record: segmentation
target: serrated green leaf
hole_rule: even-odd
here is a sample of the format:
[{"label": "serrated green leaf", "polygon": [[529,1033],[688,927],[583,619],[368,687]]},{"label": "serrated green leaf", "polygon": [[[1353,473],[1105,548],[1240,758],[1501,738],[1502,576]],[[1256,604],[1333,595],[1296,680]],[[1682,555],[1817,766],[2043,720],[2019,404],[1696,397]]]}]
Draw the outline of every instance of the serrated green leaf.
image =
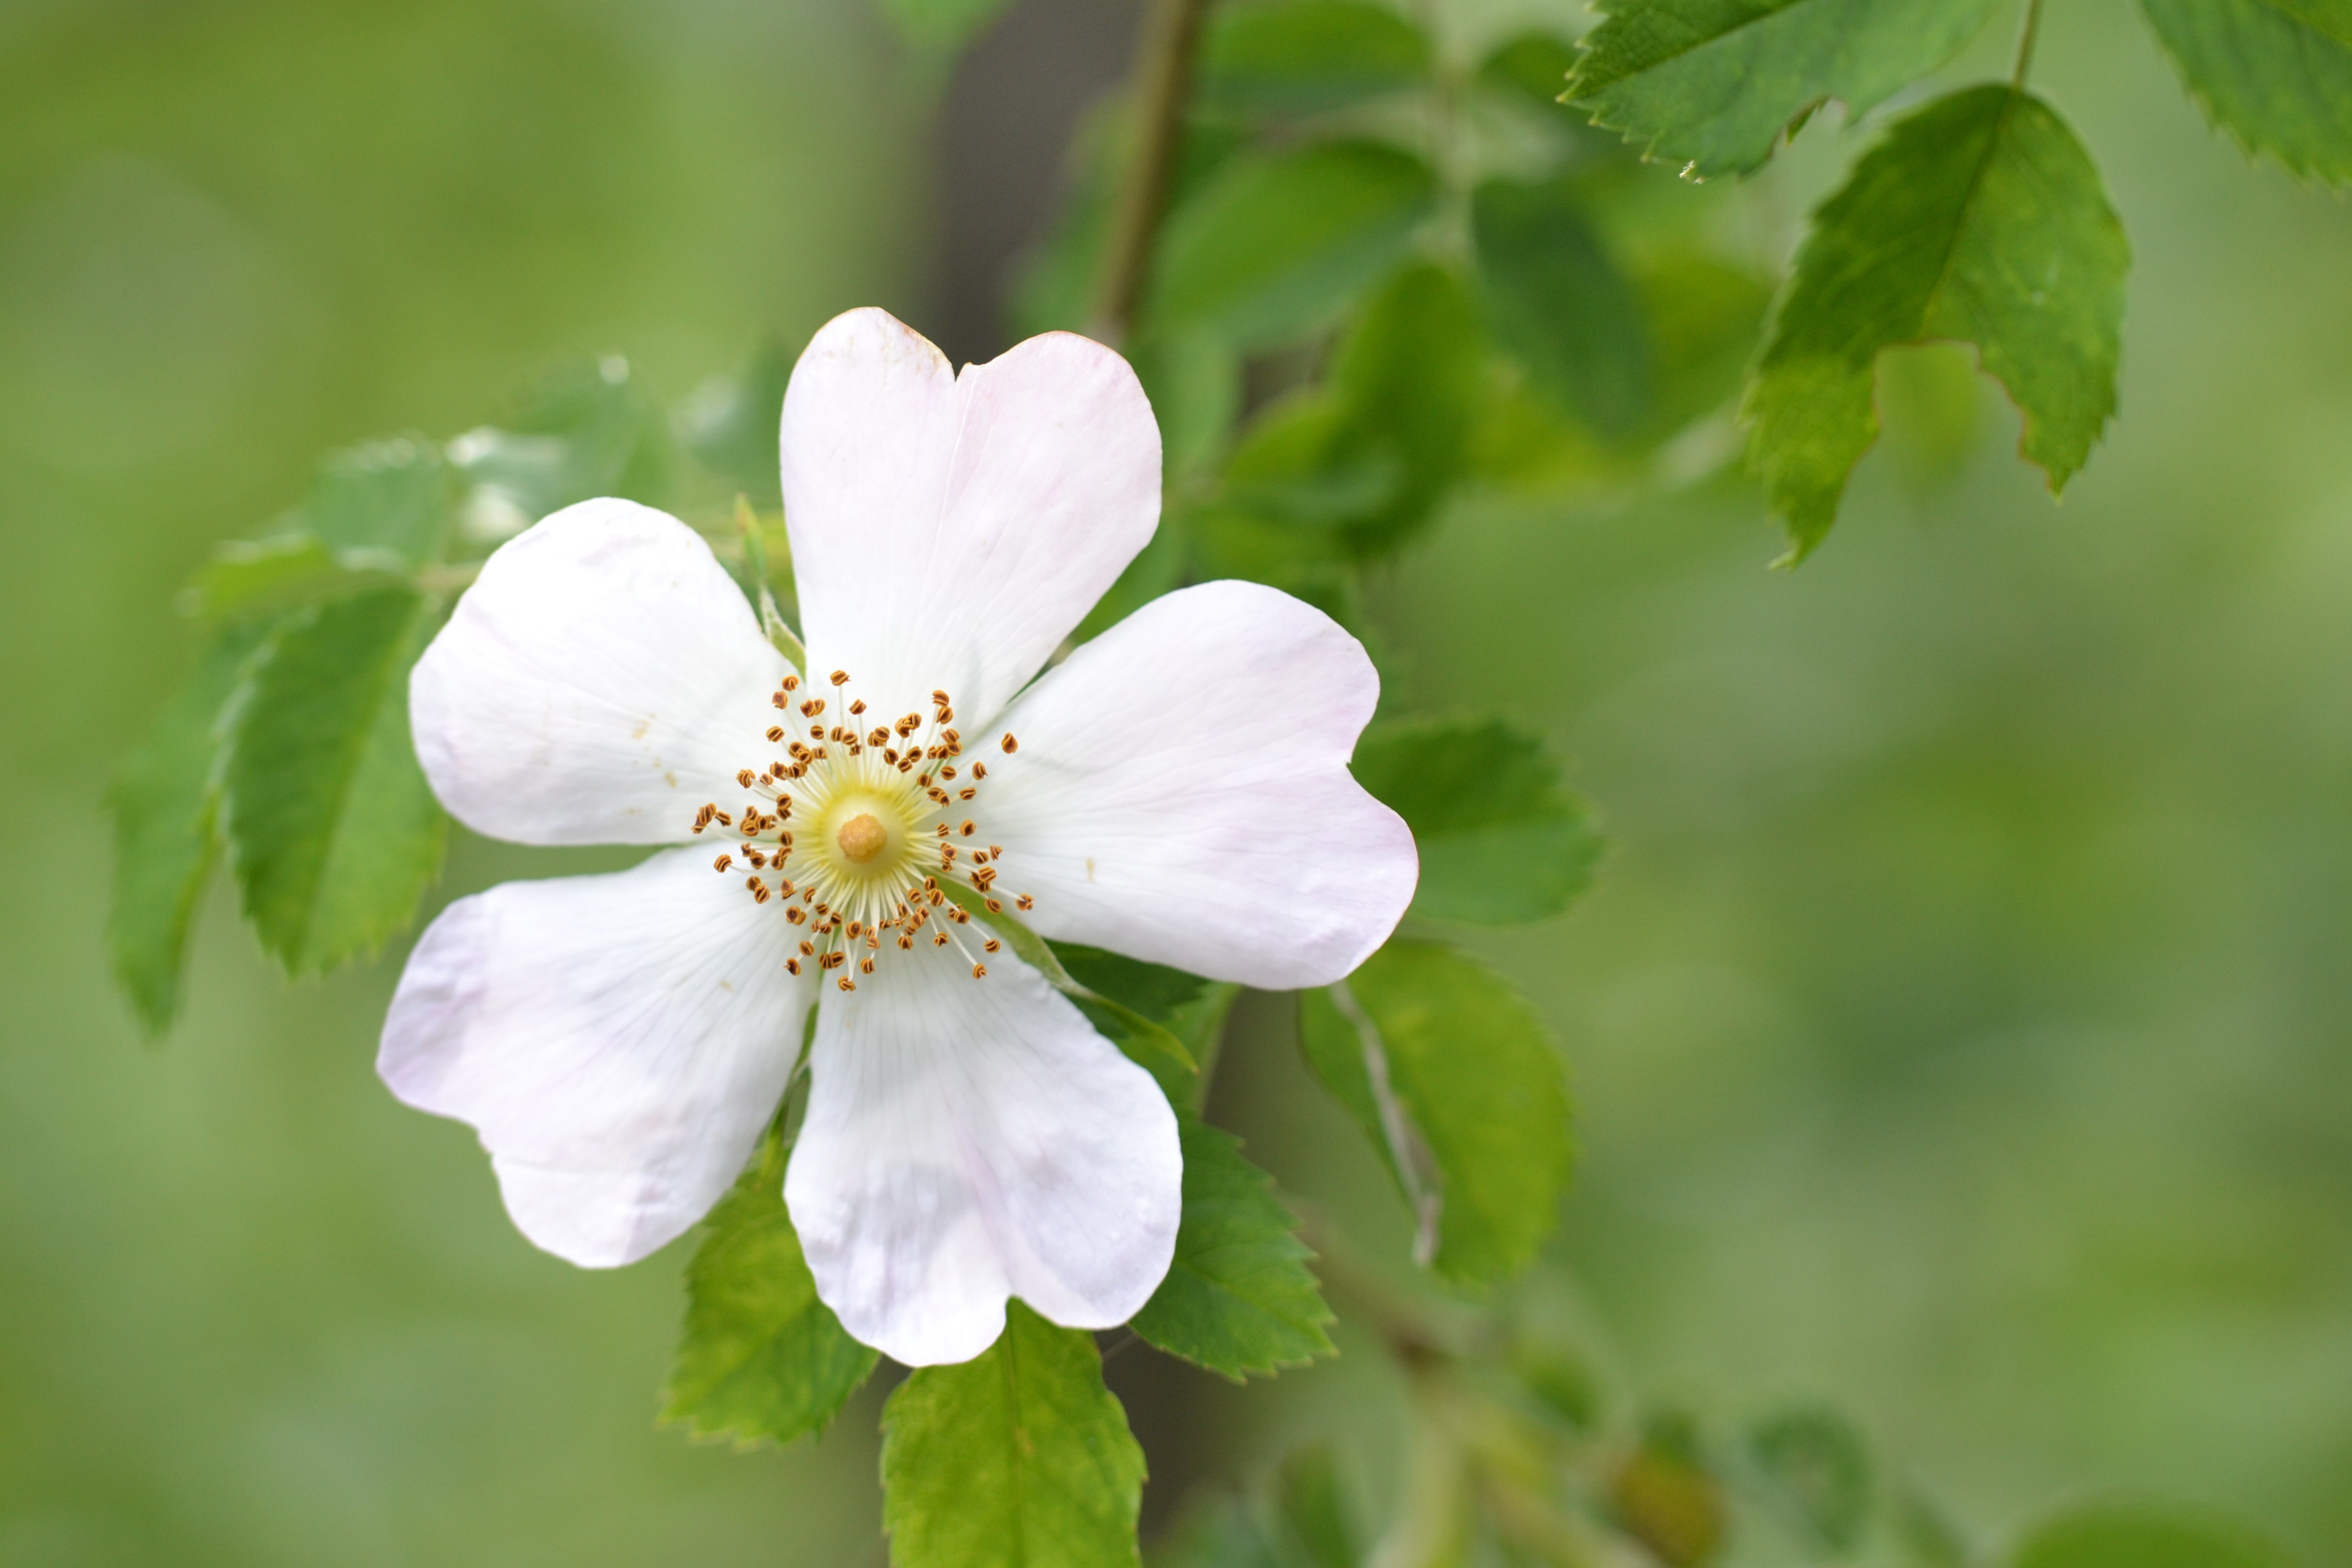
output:
[{"label": "serrated green leaf", "polygon": [[1155,270],[1149,318],[1160,327],[1202,326],[1222,332],[1241,349],[1261,348],[1305,337],[1334,322],[1363,289],[1391,268],[1435,204],[1436,178],[1423,162],[1393,147],[1370,142],[1332,142],[1286,153],[1235,158],[1171,215]]},{"label": "serrated green leaf", "polygon": [[771,339],[761,345],[740,372],[708,382],[688,399],[678,418],[681,443],[695,458],[753,501],[760,509],[772,511],[782,506],[778,437],[783,396],[793,362],[781,340]]},{"label": "serrated green leaf", "polygon": [[822,1432],[877,1364],[878,1353],[853,1340],[820,1299],[782,1196],[786,1152],[782,1138],[771,1134],[750,1169],[704,1221],[702,1240],[687,1271],[688,1315],[664,1400],[663,1421],[686,1426],[698,1437],[733,1440],[740,1448]]},{"label": "serrated green leaf", "polygon": [[1782,1503],[1833,1556],[1848,1556],[1859,1545],[1873,1506],[1873,1481],[1868,1447],[1852,1423],[1826,1409],[1784,1411],[1759,1423],[1748,1435],[1748,1448],[1757,1470]]},{"label": "serrated green leaf", "polygon": [[372,566],[415,568],[441,557],[451,522],[451,485],[438,448],[420,437],[404,437],[372,442],[332,455],[323,462],[317,482],[299,511],[304,526],[344,565],[361,571]]},{"label": "serrated green leaf", "polygon": [[2023,413],[2022,455],[2043,468],[2054,493],[2083,464],[2114,409],[2128,247],[2086,151],[2055,112],[2032,95],[1992,84],[1946,96],[1898,122],[1814,216],[1743,404],[1752,461],[1791,535],[1791,561],[1809,553],[1828,531],[1848,477],[1878,431],[1872,394],[1876,356],[1888,346],[1937,338],[1970,342]]},{"label": "serrated green leaf", "polygon": [[576,366],[550,375],[502,426],[477,427],[448,441],[445,453],[467,487],[460,510],[464,531],[477,544],[501,541],[565,505],[601,496],[617,495],[651,503],[661,500],[667,473],[660,420],[625,362],[615,356],[594,365]]},{"label": "serrated green leaf", "polygon": [[1327,111],[1419,85],[1428,76],[1433,54],[1426,36],[1396,10],[1364,0],[1276,0],[1273,4],[1221,6],[1213,14],[1201,48],[1202,101],[1209,108],[1246,115],[1302,115]]},{"label": "serrated green leaf", "polygon": [[1992,9],[1993,0],[1614,0],[1606,20],[1583,40],[1583,50],[1563,97],[1654,156],[1703,176],[1748,171],[1763,163],[1783,130],[1823,99],[1836,98],[1856,117],[1951,57],[1976,34]]},{"label": "serrated green leaf", "polygon": [[[1411,1202],[1423,1179],[1434,1180],[1435,1215],[1429,1261],[1441,1275],[1467,1285],[1491,1284],[1524,1268],[1549,1232],[1572,1161],[1569,1102],[1561,1063],[1538,1020],[1498,975],[1464,954],[1438,944],[1392,940],[1341,985],[1303,996],[1301,1042],[1311,1069],[1364,1129]],[[1426,1158],[1426,1179],[1414,1170]]]},{"label": "serrated green leaf", "polygon": [[1180,1111],[1183,1172],[1183,1206],[1173,1261],[1163,1282],[1129,1326],[1153,1346],[1237,1382],[1335,1353],[1324,1326],[1333,1319],[1307,1261],[1313,1254],[1297,1237],[1297,1220],[1273,1194],[1271,1178],[1243,1155],[1239,1140]]},{"label": "serrated green leaf", "polygon": [[1426,918],[1504,924],[1542,919],[1561,912],[1588,884],[1601,845],[1580,802],[1562,786],[1559,765],[1547,753],[1542,742],[1499,719],[1385,721],[1368,730],[1359,742],[1350,769],[1366,789],[1399,813],[1412,829],[1421,861],[1421,878],[1411,910]]},{"label": "serrated green leaf", "polygon": [[881,8],[908,43],[944,54],[959,50],[1004,9],[1009,0],[879,0]]},{"label": "serrated green leaf", "polygon": [[2210,116],[2252,153],[2267,153],[2297,174],[2337,184],[2352,180],[2352,0],[2141,0],[2146,15],[2193,96]]},{"label": "serrated green leaf", "polygon": [[2289,1568],[2292,1559],[2275,1544],[2236,1522],[2187,1510],[2111,1505],[2096,1505],[2072,1512],[2040,1527],[2019,1547],[2012,1568]]},{"label": "serrated green leaf", "polygon": [[1578,184],[1568,176],[1535,183],[1488,181],[1473,192],[1472,220],[1487,314],[1496,342],[1527,367],[1534,381],[1600,432],[1622,437],[1644,422],[1652,406],[1654,373],[1640,300],[1583,216]]},{"label": "serrated green leaf", "polygon": [[158,712],[138,751],[126,762],[109,796],[115,821],[116,860],[109,938],[115,971],[147,1033],[161,1037],[177,1012],[181,974],[194,908],[215,858],[226,735],[236,701],[268,628],[260,623],[232,626],[216,634],[193,670]]},{"label": "serrated green leaf", "polygon": [[1139,1562],[1135,1535],[1146,1465],[1118,1401],[1103,1384],[1098,1353],[1089,1334],[1051,1325],[1017,1300],[1008,1303],[1005,1331],[987,1352],[965,1364],[917,1368],[891,1396],[883,1417],[884,1520],[896,1568],[1113,1568]]},{"label": "serrated green leaf", "polygon": [[447,823],[416,764],[408,727],[407,678],[437,618],[436,606],[421,595],[403,590],[359,595],[296,613],[273,637],[237,719],[226,774],[228,836],[245,910],[267,948],[292,972],[322,971],[373,948],[405,923],[439,866]]}]

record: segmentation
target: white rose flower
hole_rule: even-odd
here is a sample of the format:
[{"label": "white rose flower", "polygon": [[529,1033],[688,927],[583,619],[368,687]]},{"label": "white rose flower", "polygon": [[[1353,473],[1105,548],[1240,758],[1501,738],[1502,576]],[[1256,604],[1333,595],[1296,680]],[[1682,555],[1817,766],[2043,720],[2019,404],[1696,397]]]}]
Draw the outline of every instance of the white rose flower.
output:
[{"label": "white rose flower", "polygon": [[701,538],[665,513],[611,499],[554,513],[496,551],[413,673],[410,717],[424,772],[450,814],[480,834],[535,845],[674,845],[624,873],[505,884],[448,906],[413,952],[384,1025],[378,1070],[400,1100],[477,1128],[515,1224],[540,1247],[590,1268],[631,1263],[688,1230],[736,1180],[781,1100],[814,1006],[809,1102],[783,1188],[821,1297],[855,1337],[910,1365],[969,1360],[999,1335],[1008,1296],[1071,1328],[1111,1327],[1139,1310],[1168,1269],[1181,1205],[1178,1131],[1163,1094],[1060,994],[944,894],[955,883],[1043,933],[1261,988],[1312,987],[1344,976],[1387,938],[1412,897],[1418,868],[1409,830],[1346,771],[1378,686],[1361,646],[1323,614],[1267,586],[1218,581],[1171,593],[1037,673],[1158,525],[1161,444],[1146,396],[1120,356],[1079,336],[1049,333],[959,375],[929,342],[878,310],[827,324],[794,368],[782,420],[782,488],[811,671],[793,670]]}]

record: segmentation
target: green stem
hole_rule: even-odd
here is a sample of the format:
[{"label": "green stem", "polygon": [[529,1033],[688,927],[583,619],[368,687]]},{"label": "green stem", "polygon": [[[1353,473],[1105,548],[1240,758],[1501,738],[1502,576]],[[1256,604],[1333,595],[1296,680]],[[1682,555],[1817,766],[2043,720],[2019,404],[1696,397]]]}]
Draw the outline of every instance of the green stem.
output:
[{"label": "green stem", "polygon": [[2011,79],[2012,90],[2022,91],[2028,77],[2037,39],[2042,13],[2042,0],[2028,0]]},{"label": "green stem", "polygon": [[1089,331],[1098,340],[1116,343],[1130,330],[1149,280],[1150,256],[1167,205],[1182,142],[1183,123],[1207,0],[1155,0],[1149,16],[1136,71],[1136,142],[1113,222]]}]

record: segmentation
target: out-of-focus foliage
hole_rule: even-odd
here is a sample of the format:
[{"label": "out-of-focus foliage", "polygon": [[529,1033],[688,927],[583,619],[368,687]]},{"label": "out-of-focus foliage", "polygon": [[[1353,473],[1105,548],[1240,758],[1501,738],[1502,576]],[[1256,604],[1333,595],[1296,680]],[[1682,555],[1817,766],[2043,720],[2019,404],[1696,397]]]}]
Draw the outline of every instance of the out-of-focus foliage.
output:
[{"label": "out-of-focus foliage", "polygon": [[[1706,174],[1756,169],[1831,96],[1853,118],[1944,63],[1983,23],[1981,0],[1620,5],[1585,41],[1355,0],[1232,0],[1212,10],[1166,223],[1127,342],[1168,437],[1164,526],[1082,635],[1183,581],[1233,574],[1277,584],[1328,607],[1388,661],[1390,719],[1365,737],[1359,774],[1415,827],[1425,867],[1411,925],[1343,985],[1299,999],[1305,1061],[1349,1127],[1404,1198],[1403,1216],[1289,1199],[1284,1141],[1253,1126],[1246,1160],[1211,1090],[1234,988],[1005,929],[1007,940],[1162,1083],[1183,1121],[1188,1184],[1176,1270],[1132,1327],[1139,1339],[1236,1381],[1360,1346],[1391,1367],[1413,1415],[1402,1479],[1366,1519],[1332,1450],[1303,1451],[1248,1499],[1203,1503],[1170,1560],[1261,1564],[1734,1561],[1764,1540],[1794,1554],[1956,1564],[1977,1559],[1849,1421],[1812,1405],[1738,1425],[1711,1400],[1662,1407],[1608,1375],[1603,1350],[1549,1338],[1514,1284],[1546,1245],[1571,1162],[1569,1105],[1540,931],[1504,936],[1478,959],[1432,940],[1423,921],[1506,924],[1556,917],[1584,889],[1600,845],[1539,739],[1467,710],[1549,703],[1579,616],[1604,650],[1641,642],[1634,614],[1586,584],[1688,541],[1594,530],[1681,493],[1716,521],[1751,504],[1722,479],[1740,368],[1757,344],[1782,236],[1770,211],[1814,176],[1767,169],[1756,200],[1636,168],[1637,151]],[[117,784],[116,966],[151,1031],[172,1019],[192,913],[223,850],[263,945],[291,970],[326,969],[402,928],[439,867],[444,825],[406,752],[402,690],[417,647],[489,548],[566,500],[614,492],[682,507],[780,626],[792,577],[767,522],[733,531],[730,501],[774,510],[773,434],[790,335],[670,409],[619,359],[579,363],[496,421],[443,441],[399,436],[331,458],[307,499],[220,552],[183,593],[208,648]],[[1955,483],[1978,420],[1971,394],[1906,400],[1946,359],[1882,353],[1927,337],[1967,341],[2025,412],[2024,450],[2057,485],[2082,465],[2113,410],[2126,251],[2111,200],[2084,143],[2022,81],[1937,98],[1880,135],[1811,222],[1749,380],[1750,453],[1801,554],[1822,541],[1887,405],[1898,447]],[[1143,1465],[1094,1345],[1013,1307],[1007,1336],[975,1363],[916,1373],[889,1405],[886,1516],[904,1563],[1130,1560]],[[816,1301],[775,1189],[790,1121],[704,1228],[667,1413],[704,1435],[780,1440],[823,1427],[873,1365]],[[1902,1005],[1848,996],[1769,1027],[1714,973],[1664,975],[1625,1011],[1723,1008],[1794,1055],[1811,1031],[1881,1049],[1924,1009],[1976,1016],[2002,988],[1952,984],[1948,931],[1838,926],[1833,876],[1778,901],[1704,856],[1682,898],[1685,927],[1839,934]],[[2346,34],[2330,9],[2148,4],[2148,16],[2196,95],[2236,137],[2301,172],[2342,178]],[[1785,788],[1719,771],[1770,717],[1801,746],[1868,748],[1831,710],[1780,700],[1790,668],[1747,657],[1737,630],[1695,609],[1677,626],[1746,695],[1670,735],[1616,719],[1670,759],[1619,768],[1666,797],[1696,791],[1730,815],[1789,810]],[[1114,105],[1083,139],[1067,209],[1016,292],[1028,326],[1084,326],[1138,128]],[[1999,1559],[2026,1568],[2250,1568],[2271,1549],[2192,1520],[2107,1510],[2057,1520]],[[1662,1159],[1640,1248],[1594,1226],[1629,1297],[1685,1222],[1685,1190],[1772,1188],[1778,1165],[1696,1134]],[[936,62],[994,17],[989,0],[883,0],[894,20]],[[1878,663],[1934,658],[1933,593],[1896,584]],[[1822,1114],[1874,1125],[1889,1085],[1871,1079],[1819,1114],[1806,1101],[1769,1107],[1782,1141],[1819,1137]],[[1746,1087],[1683,1064],[1675,1105],[1735,1123]],[[1915,899],[1978,876],[1997,825],[1907,877]],[[1812,1268],[1766,1240],[1727,1265],[1715,1298]],[[2002,732],[1871,797],[1967,788]],[[1685,670],[1666,653],[1623,710],[1665,711]],[[1484,1305],[1443,1304],[1400,1263],[1410,1254]],[[1889,831],[1867,803],[1838,817],[1846,837]],[[1507,542],[1462,529],[1480,511],[1516,520]],[[1474,613],[1425,606],[1476,580]],[[1524,1003],[1488,958],[1546,987]],[[2077,121],[2105,133],[2101,100],[2086,92]],[[408,425],[404,405],[354,428]]]}]

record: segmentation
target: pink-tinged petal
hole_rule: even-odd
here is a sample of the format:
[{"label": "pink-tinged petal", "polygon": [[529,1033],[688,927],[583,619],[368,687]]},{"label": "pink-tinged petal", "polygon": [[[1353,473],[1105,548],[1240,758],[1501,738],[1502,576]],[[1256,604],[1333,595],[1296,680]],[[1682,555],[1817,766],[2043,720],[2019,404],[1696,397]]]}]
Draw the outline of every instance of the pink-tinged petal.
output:
[{"label": "pink-tinged petal", "polygon": [[740,795],[732,775],[769,757],[763,731],[778,718],[768,701],[789,666],[761,633],[747,601],[700,537],[672,517],[629,501],[610,499],[586,501],[553,513],[497,550],[415,668],[410,682],[411,723],[419,759],[436,796],[457,819],[483,835],[530,844],[669,843],[688,839],[698,806]]},{"label": "pink-tinged petal", "polygon": [[1045,936],[1089,943],[1207,976],[1275,990],[1323,985],[1344,976],[1387,939],[1411,901],[1419,873],[1415,846],[1402,819],[1354,782],[1346,763],[1378,700],[1378,676],[1360,643],[1323,613],[1258,584],[1216,581],[1162,596],[1079,649],[1027,691],[1003,721],[1019,742],[1015,755],[1000,755],[993,727],[972,747],[991,769],[980,810],[987,837],[1005,847],[998,890],[1035,896],[1027,921]]},{"label": "pink-tinged petal", "polygon": [[1159,517],[1161,456],[1158,426],[1133,370],[1111,349],[1066,332],[1036,337],[959,376],[929,342],[877,309],[839,316],[816,334],[795,366],[782,410],[782,478],[803,633],[817,673],[847,668],[860,696],[883,713],[928,712],[929,692],[945,689],[967,724],[985,721],[1033,675],[1151,536]]},{"label": "pink-tinged petal", "polygon": [[411,955],[384,1024],[377,1070],[397,1098],[421,1110],[471,1123],[490,1153],[511,1218],[538,1247],[584,1267],[613,1267],[639,1259],[690,1227],[735,1181],[781,1098],[801,1042],[809,988],[783,972],[784,927],[774,906],[756,906],[738,877],[718,875],[699,850],[670,850],[621,873],[508,884],[453,903],[433,922]]},{"label": "pink-tinged petal", "polygon": [[910,1366],[968,1361],[995,1342],[1013,1295],[1054,1322],[1089,1330],[1124,1322],[1149,1299],[1170,1266],[1181,1209],[1181,1163],[1173,1113],[1151,1078],[1096,1033],[1070,1003],[1009,953],[990,958],[986,978],[974,979],[951,951],[920,949],[887,957],[853,995],[825,992],[812,1047],[810,1107],[786,1173],[785,1196],[822,1297],[852,1335]]}]

